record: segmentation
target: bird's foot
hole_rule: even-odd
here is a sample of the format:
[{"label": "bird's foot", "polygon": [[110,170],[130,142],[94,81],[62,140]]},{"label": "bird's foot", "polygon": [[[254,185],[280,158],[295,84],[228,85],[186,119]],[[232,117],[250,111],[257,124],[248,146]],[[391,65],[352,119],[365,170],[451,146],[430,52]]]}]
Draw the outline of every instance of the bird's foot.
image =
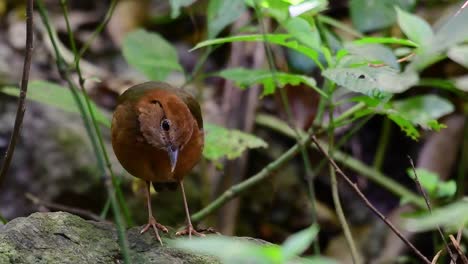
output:
[{"label": "bird's foot", "polygon": [[188,225],[185,229],[180,231],[176,233],[176,236],[188,235],[189,237],[190,239],[192,235],[200,237],[204,237],[206,235],[201,233],[200,233],[194,229],[192,225]]},{"label": "bird's foot", "polygon": [[142,234],[149,230],[151,228],[152,228],[157,238],[161,245],[163,244],[161,238],[159,234],[158,229],[165,233],[169,232],[168,231],[168,229],[163,225],[157,222],[154,217],[151,216],[148,220],[148,222],[145,226],[141,231],[140,234]]}]

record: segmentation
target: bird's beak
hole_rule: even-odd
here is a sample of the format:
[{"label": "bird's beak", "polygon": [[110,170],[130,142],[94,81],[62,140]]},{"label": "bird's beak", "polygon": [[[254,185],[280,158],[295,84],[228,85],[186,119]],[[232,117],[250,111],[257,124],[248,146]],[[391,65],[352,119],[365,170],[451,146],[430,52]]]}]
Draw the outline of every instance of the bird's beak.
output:
[{"label": "bird's beak", "polygon": [[174,146],[171,146],[167,147],[167,150],[169,157],[171,168],[171,172],[174,172],[177,162],[178,158],[179,148],[178,148]]}]

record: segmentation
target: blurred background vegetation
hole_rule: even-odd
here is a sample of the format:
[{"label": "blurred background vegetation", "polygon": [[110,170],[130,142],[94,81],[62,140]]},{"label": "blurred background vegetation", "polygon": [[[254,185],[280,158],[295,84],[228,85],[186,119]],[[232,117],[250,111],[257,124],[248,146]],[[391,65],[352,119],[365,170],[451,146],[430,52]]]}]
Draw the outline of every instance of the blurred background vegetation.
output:
[{"label": "blurred background vegetation", "polygon": [[[174,0],[66,1],[44,0],[35,3],[43,7],[41,16],[35,11],[34,46],[26,112],[18,144],[8,174],[0,180],[0,212],[3,222],[38,211],[67,210],[93,220],[114,220],[121,214],[124,227],[144,224],[146,220],[143,185],[121,168],[110,147],[109,121],[119,94],[132,85],[149,80],[162,80],[191,91],[201,103],[206,127],[206,141],[204,158],[185,181],[190,208],[199,227],[213,227],[222,234],[253,237],[280,244],[293,234],[301,230],[295,237],[304,243],[291,250],[292,254],[325,255],[342,263],[352,263],[350,245],[354,244],[358,258],[368,263],[420,263],[417,257],[366,206],[350,187],[336,175],[322,154],[309,146],[312,132],[376,208],[389,218],[429,260],[445,245],[436,227],[443,227],[445,241],[451,233],[465,251],[468,231],[464,226],[468,213],[465,196],[468,172],[468,10],[460,9],[464,1],[400,0],[365,1],[285,0]],[[4,153],[12,132],[25,50],[25,1],[0,0],[0,153]],[[184,215],[181,194],[168,191],[153,194],[153,209],[159,221],[175,229],[183,225]],[[217,210],[200,212],[228,189],[233,190],[236,198],[219,201]],[[110,176],[117,194],[115,204],[104,183]],[[431,217],[418,185],[423,188],[434,211]],[[447,263],[450,257],[444,252],[439,263]],[[408,155],[414,160],[417,182]],[[345,236],[346,222],[352,235]],[[296,148],[290,156],[288,150],[298,142]],[[255,184],[243,182],[253,177]],[[215,241],[219,247],[226,245]]]}]

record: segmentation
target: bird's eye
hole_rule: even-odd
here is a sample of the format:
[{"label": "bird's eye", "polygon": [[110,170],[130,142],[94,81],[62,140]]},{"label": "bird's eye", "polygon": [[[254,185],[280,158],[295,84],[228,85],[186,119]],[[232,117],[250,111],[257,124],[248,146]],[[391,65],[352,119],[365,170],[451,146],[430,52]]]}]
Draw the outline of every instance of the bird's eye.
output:
[{"label": "bird's eye", "polygon": [[170,129],[170,121],[167,119],[163,119],[161,122],[161,128],[165,131],[169,131]]}]

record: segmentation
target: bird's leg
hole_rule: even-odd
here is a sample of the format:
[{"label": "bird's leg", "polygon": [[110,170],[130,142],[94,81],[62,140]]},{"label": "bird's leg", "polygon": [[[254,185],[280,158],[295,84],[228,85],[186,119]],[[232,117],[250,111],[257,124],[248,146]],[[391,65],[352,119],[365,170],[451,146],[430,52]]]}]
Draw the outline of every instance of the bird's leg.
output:
[{"label": "bird's leg", "polygon": [[191,222],[190,215],[187,202],[183,184],[183,183],[182,179],[179,183],[180,184],[182,193],[185,211],[187,219],[187,227],[183,230],[176,233],[176,235],[189,235],[189,238],[191,238],[192,234],[198,236],[206,236],[203,234],[198,232],[194,229],[192,224]]},{"label": "bird's leg", "polygon": [[146,195],[147,199],[148,215],[148,222],[145,226],[141,231],[140,233],[142,234],[149,230],[151,226],[157,238],[161,245],[162,245],[162,241],[158,231],[158,229],[166,233],[168,232],[168,229],[164,226],[158,223],[155,219],[152,214],[150,187],[151,185],[149,181],[146,181]]}]

